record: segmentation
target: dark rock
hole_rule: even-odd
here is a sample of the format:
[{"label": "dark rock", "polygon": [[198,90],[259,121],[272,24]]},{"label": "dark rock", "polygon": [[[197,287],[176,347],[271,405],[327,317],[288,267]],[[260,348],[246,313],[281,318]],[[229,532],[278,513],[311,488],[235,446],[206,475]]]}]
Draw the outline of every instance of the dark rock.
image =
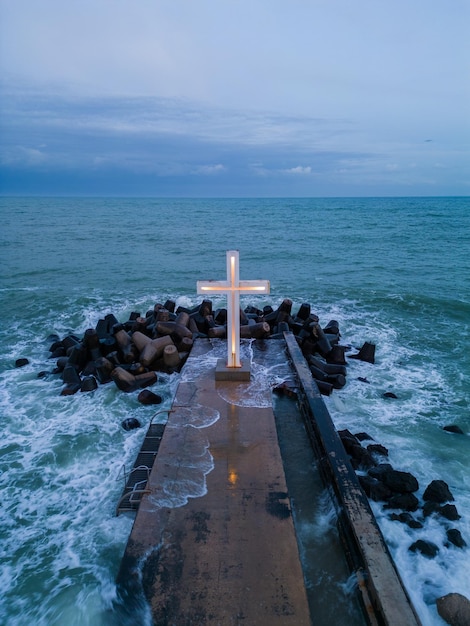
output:
[{"label": "dark rock", "polygon": [[452,424],[454,425],[447,425],[443,427],[443,431],[444,429],[445,431],[457,434],[464,434],[464,432],[458,425]]},{"label": "dark rock", "polygon": [[383,393],[383,395],[384,398],[398,399],[398,397],[395,393],[391,392],[387,392]]},{"label": "dark rock", "polygon": [[410,528],[417,529],[423,528],[423,524],[415,519],[409,512],[403,512],[399,514],[393,513],[391,514],[390,519],[394,521],[399,521],[408,525]]},{"label": "dark rock", "polygon": [[388,449],[380,444],[368,444],[367,449],[370,453],[388,457],[389,453]]},{"label": "dark rock", "polygon": [[65,384],[70,384],[74,385],[76,384],[80,386],[81,380],[79,375],[75,367],[71,365],[67,365],[64,369],[62,373],[62,379]]},{"label": "dark rock", "polygon": [[390,509],[402,509],[406,511],[416,511],[419,506],[419,502],[417,498],[414,494],[410,493],[401,493],[392,496],[388,501],[385,508]]},{"label": "dark rock", "polygon": [[137,398],[139,402],[145,405],[151,405],[160,404],[162,401],[162,397],[147,389],[145,389],[139,393]]},{"label": "dark rock", "polygon": [[138,419],[131,417],[132,418],[127,418],[122,421],[121,425],[124,429],[124,430],[128,431],[142,427]]},{"label": "dark rock", "polygon": [[369,475],[381,481],[383,480],[383,476],[388,472],[393,471],[393,468],[391,464],[387,463],[382,463],[373,468],[371,468],[368,472]]},{"label": "dark rock", "polygon": [[449,520],[454,521],[455,521],[461,518],[461,517],[458,512],[456,506],[451,504],[445,504],[444,506],[440,507],[439,512],[439,514]]},{"label": "dark rock", "polygon": [[138,386],[135,380],[135,376],[128,372],[122,367],[117,367],[111,371],[111,377],[112,379],[120,390],[127,393],[134,391]]},{"label": "dark rock", "polygon": [[357,359],[374,364],[375,362],[375,344],[370,343],[366,341],[360,349],[358,354],[354,355],[350,355],[349,358]]},{"label": "dark rock", "polygon": [[434,558],[438,554],[439,550],[438,546],[430,541],[419,539],[410,546],[409,550],[413,552],[419,552],[428,558]]},{"label": "dark rock", "polygon": [[347,347],[336,344],[332,346],[332,347],[329,353],[325,355],[326,362],[330,364],[345,365],[347,364],[345,357],[345,352],[347,349]]},{"label": "dark rock", "polygon": [[377,502],[386,502],[391,498],[393,494],[389,488],[381,482],[377,480],[377,483],[372,486],[370,494],[370,499]]},{"label": "dark rock", "polygon": [[434,513],[438,513],[440,509],[440,505],[439,504],[434,502],[429,501],[424,503],[423,509],[423,513],[424,517],[427,517]]},{"label": "dark rock", "polygon": [[61,345],[53,351],[51,353],[49,357],[49,358],[54,359],[61,357],[66,355],[66,351],[64,347]]},{"label": "dark rock", "polygon": [[96,376],[97,370],[95,362],[94,362],[89,361],[83,369],[82,372],[82,376],[86,377],[89,376]]},{"label": "dark rock", "polygon": [[467,546],[467,544],[463,538],[459,530],[454,528],[446,531],[447,539],[448,537],[449,542],[456,546],[456,547],[463,548]]},{"label": "dark rock", "polygon": [[423,524],[417,520],[415,520],[414,518],[408,522],[407,523],[408,526],[413,529],[419,529],[423,528]]},{"label": "dark rock", "polygon": [[350,453],[350,449],[354,446],[360,445],[359,440],[347,429],[338,431],[338,434],[342,442],[345,449],[348,454]]},{"label": "dark rock", "polygon": [[389,500],[393,495],[391,491],[388,487],[378,480],[368,475],[364,476],[358,476],[359,481],[367,496],[372,500],[378,502],[383,502]]},{"label": "dark rock", "polygon": [[372,440],[373,442],[373,439],[368,433],[364,432],[358,432],[360,433],[355,433],[354,436],[360,441],[368,440]]},{"label": "dark rock", "polygon": [[458,593],[450,593],[437,599],[436,604],[438,613],[442,619],[452,626],[469,626],[470,622],[470,600],[464,596]]},{"label": "dark rock", "polygon": [[61,391],[60,395],[62,396],[66,396],[73,395],[79,391],[81,387],[81,384],[67,384]]},{"label": "dark rock", "polygon": [[358,480],[365,493],[368,497],[370,497],[371,489],[373,485],[380,482],[368,475],[358,475]]},{"label": "dark rock", "polygon": [[61,348],[65,350],[63,345],[61,341],[57,337],[50,346],[49,348],[49,352],[54,352],[58,349]]},{"label": "dark rock", "polygon": [[83,378],[81,385],[81,389],[80,387],[81,392],[87,392],[95,390],[98,386],[97,381],[95,377],[90,375]]},{"label": "dark rock", "polygon": [[15,362],[15,366],[16,368],[20,368],[25,366],[29,364],[29,360],[26,358],[18,358]]},{"label": "dark rock", "polygon": [[368,467],[372,467],[376,465],[376,463],[373,458],[370,452],[359,444],[348,446],[349,448],[348,453],[355,462],[356,460],[360,467],[361,466]]},{"label": "dark rock", "polygon": [[454,505],[450,504],[446,504],[443,506],[441,506],[437,503],[429,501],[424,504],[423,509],[423,513],[425,517],[435,513],[451,521],[456,521],[461,517],[458,513],[457,509]]},{"label": "dark rock", "polygon": [[61,342],[65,349],[66,350],[76,345],[80,344],[80,339],[76,336],[71,334],[71,335],[66,336]]},{"label": "dark rock", "polygon": [[426,501],[430,501],[438,503],[442,503],[455,500],[446,482],[442,480],[433,480],[426,488],[423,495],[423,499]]},{"label": "dark rock", "polygon": [[390,470],[383,473],[382,481],[393,491],[397,493],[411,493],[416,491],[420,488],[417,480],[411,473],[395,470]]}]

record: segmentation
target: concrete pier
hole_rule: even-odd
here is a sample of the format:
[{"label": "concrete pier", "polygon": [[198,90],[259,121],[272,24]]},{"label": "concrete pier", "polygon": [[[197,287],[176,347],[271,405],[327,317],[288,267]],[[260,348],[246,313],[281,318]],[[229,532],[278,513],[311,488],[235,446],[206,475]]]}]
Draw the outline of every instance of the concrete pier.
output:
[{"label": "concrete pier", "polygon": [[[129,540],[118,577],[118,583],[126,606],[138,605],[144,597],[155,625],[220,625],[267,626],[280,625],[307,626],[315,623],[315,616],[310,615],[282,460],[279,448],[270,389],[264,380],[264,397],[257,397],[257,379],[251,382],[216,380],[215,372],[218,355],[208,339],[198,339],[187,362],[165,430]],[[299,400],[306,426],[321,462],[325,482],[332,487],[338,502],[338,524],[352,572],[356,575],[365,621],[372,626],[420,626],[420,621],[404,588],[366,497],[352,468],[321,395],[294,336],[286,331],[283,340],[265,340],[254,353],[252,368],[271,367],[270,352],[286,350],[285,372],[296,377],[300,387]]]},{"label": "concrete pier", "polygon": [[[128,595],[144,593],[155,624],[270,625],[308,626],[311,622],[282,461],[280,454],[272,406],[249,406],[236,400],[243,397],[243,381],[215,381],[215,367],[203,369],[197,377],[180,383],[155,463],[132,530],[117,581]],[[212,349],[210,341],[198,339],[185,367],[209,356]]]}]

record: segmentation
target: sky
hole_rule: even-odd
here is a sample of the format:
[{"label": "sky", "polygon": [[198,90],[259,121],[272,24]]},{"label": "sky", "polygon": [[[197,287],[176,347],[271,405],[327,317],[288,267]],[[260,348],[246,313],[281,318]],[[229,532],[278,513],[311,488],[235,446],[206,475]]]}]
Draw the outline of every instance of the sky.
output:
[{"label": "sky", "polygon": [[470,195],[470,0],[168,0],[0,0],[0,195],[235,197],[405,196]]}]

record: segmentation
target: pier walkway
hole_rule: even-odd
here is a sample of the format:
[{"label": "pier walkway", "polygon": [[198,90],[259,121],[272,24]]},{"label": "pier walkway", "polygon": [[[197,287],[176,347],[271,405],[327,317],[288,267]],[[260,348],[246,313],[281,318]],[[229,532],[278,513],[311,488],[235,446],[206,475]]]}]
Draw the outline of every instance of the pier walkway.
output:
[{"label": "pier walkway", "polygon": [[[254,384],[245,398],[248,382],[215,381],[216,358],[211,359],[213,348],[209,340],[198,339],[184,368],[184,372],[126,549],[117,581],[122,593],[132,603],[143,594],[150,608],[154,624],[161,626],[186,625],[309,626],[315,623],[315,616],[310,615],[270,395],[261,400],[250,402]],[[290,360],[300,387],[300,405],[315,448],[320,457],[326,483],[331,485],[338,502],[340,532],[361,593],[365,619],[371,625],[418,626],[420,622],[407,596],[366,498],[353,471],[326,407],[293,335],[285,332],[286,361]],[[255,351],[252,366],[270,366],[269,351],[279,349],[279,343],[266,340],[263,347]]]},{"label": "pier walkway", "polygon": [[[154,624],[160,624],[275,625],[308,626],[311,622],[273,413],[271,406],[246,406],[237,403],[245,383],[215,380],[214,367],[201,370],[194,380],[180,382],[157,457],[136,517],[117,581],[124,587],[140,571],[144,594],[150,606]],[[212,349],[209,340],[197,340],[189,358],[194,364]]]}]

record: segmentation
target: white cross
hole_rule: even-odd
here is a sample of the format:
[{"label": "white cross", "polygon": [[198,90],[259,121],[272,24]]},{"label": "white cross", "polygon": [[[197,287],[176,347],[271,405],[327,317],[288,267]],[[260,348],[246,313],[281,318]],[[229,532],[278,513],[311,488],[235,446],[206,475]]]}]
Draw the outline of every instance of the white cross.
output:
[{"label": "white cross", "polygon": [[226,252],[227,266],[227,281],[197,281],[197,294],[217,293],[226,294],[228,302],[227,315],[227,368],[234,368],[241,367],[239,356],[240,336],[240,312],[239,297],[240,293],[246,294],[253,293],[259,293],[270,294],[270,283],[266,280],[257,280],[239,281],[239,252],[236,250],[230,250]]}]

